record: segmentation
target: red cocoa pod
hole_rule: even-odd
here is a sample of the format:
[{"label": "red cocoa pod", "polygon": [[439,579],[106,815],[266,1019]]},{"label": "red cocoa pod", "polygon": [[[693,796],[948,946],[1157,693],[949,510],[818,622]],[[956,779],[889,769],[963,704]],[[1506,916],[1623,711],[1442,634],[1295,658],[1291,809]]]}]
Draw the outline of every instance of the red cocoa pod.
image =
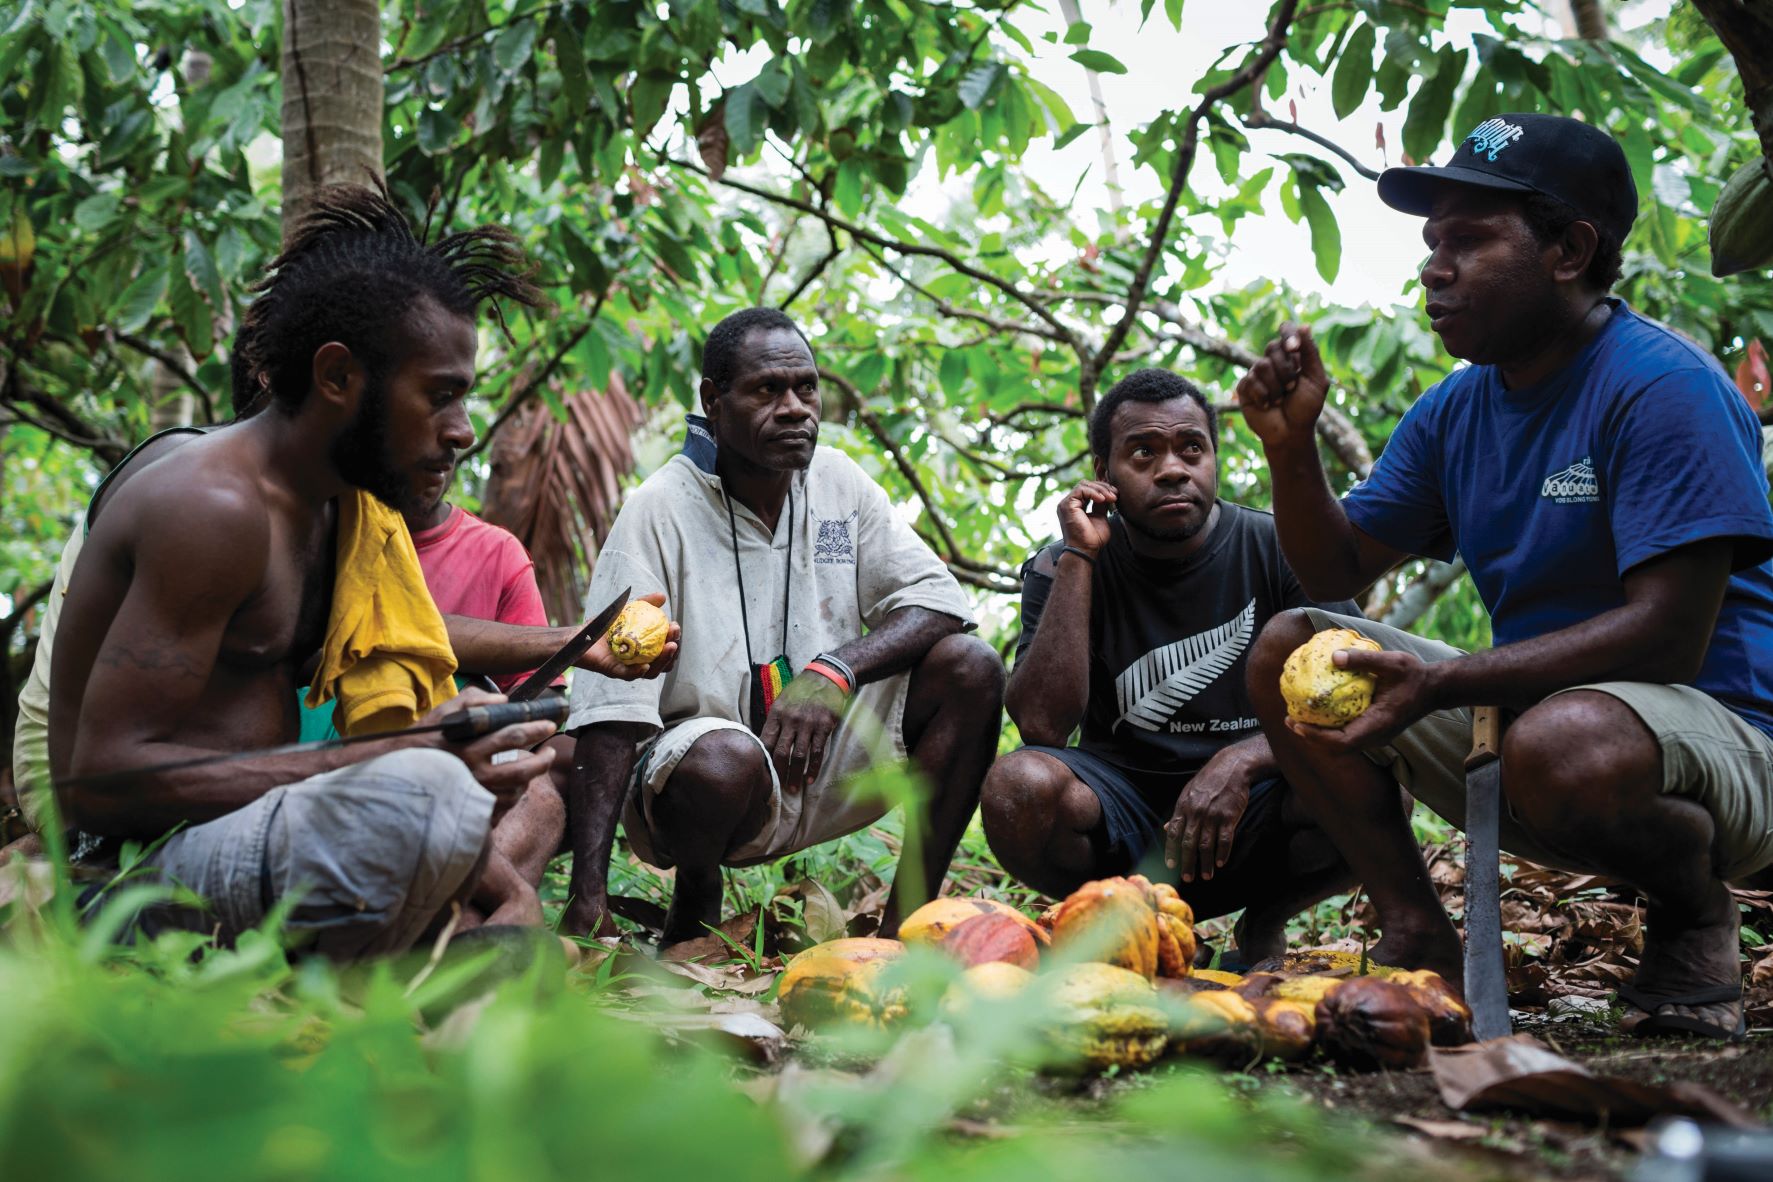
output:
[{"label": "red cocoa pod", "polygon": [[1032,971],[1038,967],[1039,951],[1035,940],[1025,924],[1007,915],[993,913],[980,915],[962,922],[947,933],[939,946],[944,952],[968,967],[993,962],[1004,962]]},{"label": "red cocoa pod", "polygon": [[1316,1012],[1318,1042],[1336,1063],[1356,1070],[1405,1069],[1419,1066],[1425,1061],[1430,1041],[1429,1015],[1408,988],[1376,977],[1355,977],[1339,983],[1318,1002]]}]

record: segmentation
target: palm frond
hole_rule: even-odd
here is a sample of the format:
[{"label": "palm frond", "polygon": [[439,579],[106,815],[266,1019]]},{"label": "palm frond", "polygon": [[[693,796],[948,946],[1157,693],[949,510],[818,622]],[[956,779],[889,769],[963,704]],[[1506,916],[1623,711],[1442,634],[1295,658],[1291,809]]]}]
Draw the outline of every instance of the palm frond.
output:
[{"label": "palm frond", "polygon": [[565,418],[558,418],[539,400],[533,400],[502,427],[489,450],[491,468],[482,503],[482,517],[515,534],[530,552],[548,615],[559,624],[577,620],[596,550],[604,541],[618,505],[621,478],[634,467],[629,434],[643,419],[642,407],[627,391],[619,375],[612,373],[608,390],[575,393],[564,400]]}]

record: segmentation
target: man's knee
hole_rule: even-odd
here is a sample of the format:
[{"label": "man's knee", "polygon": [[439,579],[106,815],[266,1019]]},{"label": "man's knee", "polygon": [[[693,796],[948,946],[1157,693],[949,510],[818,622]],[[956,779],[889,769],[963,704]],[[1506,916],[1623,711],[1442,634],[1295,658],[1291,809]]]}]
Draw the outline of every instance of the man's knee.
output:
[{"label": "man's knee", "polygon": [[978,636],[968,633],[956,633],[942,638],[930,649],[919,663],[918,670],[925,680],[934,674],[936,683],[947,699],[992,707],[1001,706],[1005,677],[1003,663],[997,652]]},{"label": "man's knee", "polygon": [[489,843],[493,800],[460,759],[439,750],[410,749],[383,756],[287,793],[266,842],[274,894],[299,893],[300,899],[290,917],[291,927],[318,929],[320,951],[344,960],[373,952],[398,951],[410,945],[434,916],[471,884]]},{"label": "man's knee", "polygon": [[1577,691],[1554,696],[1525,711],[1505,732],[1502,748],[1503,785],[1510,809],[1525,828],[1539,834],[1577,834],[1598,823],[1615,818],[1661,795],[1660,749],[1654,737],[1635,712],[1618,699],[1603,692]]},{"label": "man's knee", "polygon": [[724,728],[709,732],[697,739],[679,761],[667,781],[661,795],[665,798],[676,797],[678,801],[707,799],[711,797],[747,800],[770,779],[766,753],[760,743],[747,732]]},{"label": "man's knee", "polygon": [[1260,701],[1278,692],[1278,680],[1282,666],[1294,650],[1309,640],[1317,629],[1304,609],[1294,608],[1278,613],[1263,628],[1251,650],[1247,664],[1246,675],[1250,692]]},{"label": "man's knee", "polygon": [[984,781],[980,805],[981,819],[990,845],[1002,858],[1008,850],[1011,856],[1038,857],[1064,807],[1066,791],[1075,778],[1063,764],[1047,754],[1023,749],[1001,756],[991,767]]}]

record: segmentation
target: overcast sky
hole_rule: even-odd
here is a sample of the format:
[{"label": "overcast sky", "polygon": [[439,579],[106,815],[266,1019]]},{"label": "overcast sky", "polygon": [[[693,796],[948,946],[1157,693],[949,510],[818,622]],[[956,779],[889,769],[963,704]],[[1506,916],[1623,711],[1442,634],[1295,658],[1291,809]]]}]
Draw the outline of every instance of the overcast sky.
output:
[{"label": "overcast sky", "polygon": [[[1172,28],[1157,3],[1149,20],[1141,23],[1138,0],[1078,0],[1084,20],[1093,26],[1089,45],[1110,53],[1129,68],[1125,75],[1100,75],[1108,116],[1115,131],[1120,178],[1129,203],[1159,197],[1162,183],[1151,169],[1133,169],[1128,135],[1163,111],[1193,102],[1192,86],[1228,46],[1261,37],[1268,5],[1247,0],[1187,0],[1182,31]],[[1222,280],[1233,287],[1271,276],[1347,304],[1386,304],[1420,298],[1412,280],[1423,255],[1419,222],[1388,209],[1377,198],[1372,184],[1343,166],[1346,189],[1328,197],[1340,224],[1343,246],[1342,267],[1335,284],[1325,284],[1315,269],[1307,227],[1289,223],[1276,201],[1270,214],[1241,221]],[[1382,114],[1375,95],[1342,122],[1332,112],[1327,83],[1300,69],[1289,80],[1288,97],[1297,100],[1300,123],[1341,144],[1372,168],[1395,162],[1407,105]],[[1029,149],[1024,166],[1049,192],[1061,197],[1088,171],[1075,203],[1082,210],[1108,201],[1098,137],[1092,130],[1057,152],[1044,140]],[[1017,10],[1017,25],[1036,42],[1033,76],[1063,95],[1080,121],[1093,118],[1085,71],[1067,57],[1075,46],[1047,43],[1039,36],[1052,31],[1062,39],[1065,26],[1055,1],[1048,0],[1048,13]],[[1261,154],[1305,151],[1322,154],[1316,146],[1282,131],[1249,131],[1254,155],[1245,157],[1253,173]],[[1633,28],[1668,11],[1668,3],[1650,0],[1613,13],[1617,24]],[[1461,10],[1448,21],[1447,33],[1460,45],[1489,26],[1481,15]],[[1195,190],[1213,195],[1222,188],[1210,155],[1203,151],[1190,176]],[[931,169],[921,179],[919,201],[943,201]],[[1393,156],[1387,161],[1375,146],[1375,126],[1382,123]],[[1284,118],[1287,108],[1284,99],[1270,108]]]}]

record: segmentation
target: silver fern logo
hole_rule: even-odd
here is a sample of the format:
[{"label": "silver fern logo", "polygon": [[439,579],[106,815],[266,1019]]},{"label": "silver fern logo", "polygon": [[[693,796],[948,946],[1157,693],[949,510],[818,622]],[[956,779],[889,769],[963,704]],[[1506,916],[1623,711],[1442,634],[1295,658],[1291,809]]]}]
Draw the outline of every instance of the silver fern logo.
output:
[{"label": "silver fern logo", "polygon": [[1238,616],[1222,625],[1146,653],[1115,679],[1121,717],[1115,726],[1125,723],[1149,731],[1162,731],[1180,709],[1229,669],[1248,646],[1254,632],[1256,603],[1254,597]]}]

